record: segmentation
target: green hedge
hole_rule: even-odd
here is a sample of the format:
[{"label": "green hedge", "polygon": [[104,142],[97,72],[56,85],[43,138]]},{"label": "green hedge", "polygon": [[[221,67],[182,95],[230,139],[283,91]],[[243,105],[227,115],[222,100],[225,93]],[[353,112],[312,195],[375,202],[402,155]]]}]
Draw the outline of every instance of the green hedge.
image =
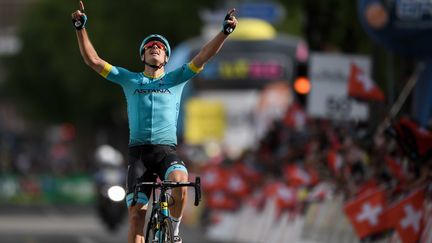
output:
[{"label": "green hedge", "polygon": [[45,204],[53,203],[70,204],[90,204],[94,202],[95,198],[95,190],[92,176],[88,174],[82,174],[67,176],[40,175],[36,176],[20,176],[9,174],[0,175],[0,204]]}]

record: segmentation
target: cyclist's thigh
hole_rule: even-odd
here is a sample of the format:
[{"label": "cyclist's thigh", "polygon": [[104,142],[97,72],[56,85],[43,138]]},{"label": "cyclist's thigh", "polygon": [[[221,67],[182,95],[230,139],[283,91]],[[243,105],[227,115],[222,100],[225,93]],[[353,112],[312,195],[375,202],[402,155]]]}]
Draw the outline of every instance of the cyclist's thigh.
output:
[{"label": "cyclist's thigh", "polygon": [[176,152],[174,148],[170,148],[167,152],[166,155],[160,163],[159,165],[158,175],[161,179],[166,180],[167,180],[170,174],[175,171],[182,171],[188,174],[187,168],[186,167],[184,163],[179,157]]},{"label": "cyclist's thigh", "polygon": [[[127,199],[126,197],[128,207],[130,207],[132,203],[134,196],[134,191],[135,187],[138,182],[149,181],[149,182],[157,180],[155,175],[152,169],[145,166],[142,160],[143,156],[143,151],[142,147],[138,146],[129,148],[129,159],[127,179]],[[141,187],[138,193],[138,200],[134,203],[147,204],[149,199],[151,195],[151,187]]]}]

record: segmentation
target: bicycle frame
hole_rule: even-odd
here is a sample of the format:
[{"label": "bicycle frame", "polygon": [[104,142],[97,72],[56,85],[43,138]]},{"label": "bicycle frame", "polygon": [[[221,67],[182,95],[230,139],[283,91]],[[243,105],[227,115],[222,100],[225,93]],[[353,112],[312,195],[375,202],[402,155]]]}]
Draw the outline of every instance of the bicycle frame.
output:
[{"label": "bicycle frame", "polygon": [[[146,232],[146,242],[166,242],[165,239],[167,233],[171,238],[173,230],[169,211],[168,198],[167,190],[179,187],[194,187],[195,191],[195,198],[194,205],[198,206],[201,199],[201,194],[200,177],[196,177],[195,183],[191,182],[174,182],[170,181],[154,182],[142,182],[137,184],[134,189],[134,200],[133,205],[137,200],[138,191],[142,187],[146,187],[150,186],[152,189],[153,200],[152,203],[152,208]],[[152,241],[149,241],[149,234],[152,233],[153,237]],[[156,191],[157,189],[161,190],[159,196],[156,196]],[[167,240],[172,243],[172,238]]]}]

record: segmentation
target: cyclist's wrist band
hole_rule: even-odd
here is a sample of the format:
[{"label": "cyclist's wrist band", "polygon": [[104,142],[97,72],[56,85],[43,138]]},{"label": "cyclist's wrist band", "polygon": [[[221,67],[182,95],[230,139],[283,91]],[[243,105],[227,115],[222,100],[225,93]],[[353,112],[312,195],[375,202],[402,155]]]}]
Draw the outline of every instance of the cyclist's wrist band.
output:
[{"label": "cyclist's wrist band", "polygon": [[228,22],[228,20],[230,20],[232,16],[231,16],[229,12],[225,17],[223,22],[222,25],[222,32],[227,36],[233,32],[235,27],[232,27]]},{"label": "cyclist's wrist band", "polygon": [[86,27],[85,26],[85,25],[87,21],[87,17],[88,16],[85,15],[81,16],[78,20],[74,19],[72,19],[73,26],[74,26],[76,30],[81,30]]},{"label": "cyclist's wrist band", "polygon": [[222,32],[226,35],[228,35],[232,33],[234,29],[234,28],[231,27],[227,22],[228,21],[224,21],[222,28]]}]

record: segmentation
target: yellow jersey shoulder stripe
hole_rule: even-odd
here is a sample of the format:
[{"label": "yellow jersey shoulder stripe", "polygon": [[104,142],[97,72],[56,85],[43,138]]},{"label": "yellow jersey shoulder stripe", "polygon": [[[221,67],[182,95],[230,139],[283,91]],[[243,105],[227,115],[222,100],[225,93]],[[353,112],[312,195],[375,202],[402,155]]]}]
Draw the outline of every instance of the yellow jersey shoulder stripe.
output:
[{"label": "yellow jersey shoulder stripe", "polygon": [[100,71],[100,75],[104,77],[104,78],[108,78],[107,77],[109,74],[112,68],[112,65],[107,62],[105,62],[104,66],[101,72]]},{"label": "yellow jersey shoulder stripe", "polygon": [[201,68],[197,67],[192,61],[189,63],[189,67],[194,73],[198,73],[202,71],[204,67],[199,67]]}]

